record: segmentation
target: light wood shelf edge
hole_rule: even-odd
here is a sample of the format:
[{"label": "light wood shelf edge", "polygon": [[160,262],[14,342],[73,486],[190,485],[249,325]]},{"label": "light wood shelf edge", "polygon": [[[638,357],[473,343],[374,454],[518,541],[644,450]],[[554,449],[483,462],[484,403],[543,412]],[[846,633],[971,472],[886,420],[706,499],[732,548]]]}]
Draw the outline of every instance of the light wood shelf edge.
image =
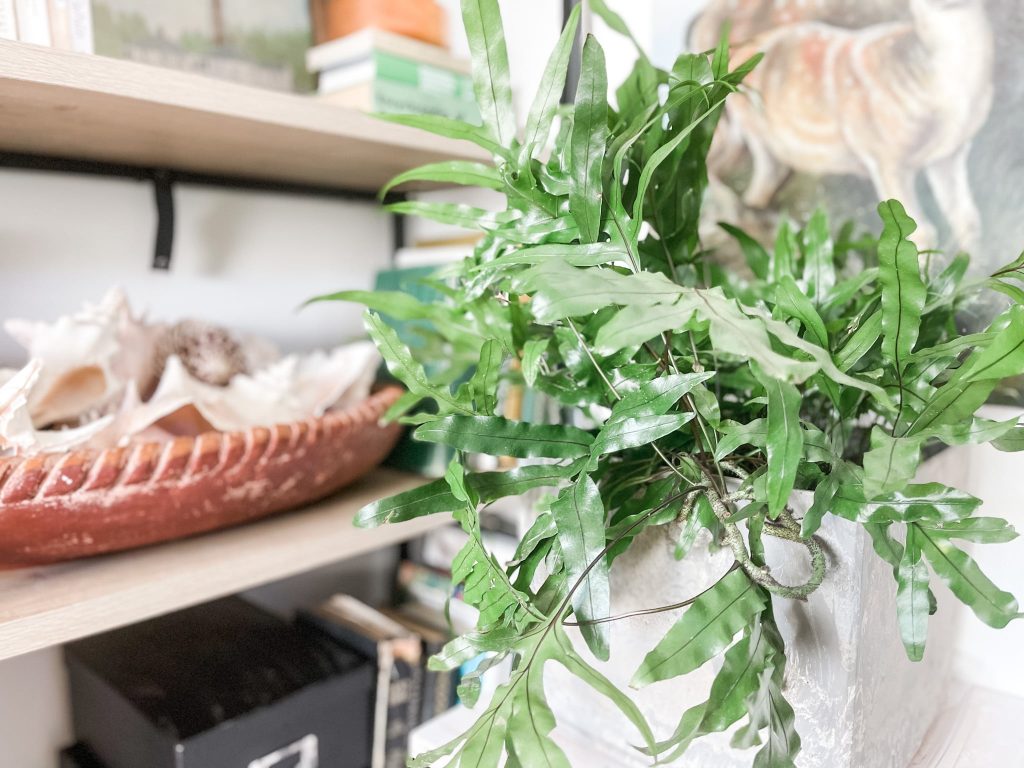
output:
[{"label": "light wood shelf edge", "polygon": [[415,165],[445,159],[484,159],[484,153],[470,143],[451,140],[382,121],[358,111],[324,103],[311,97],[263,90],[194,74],[132,62],[0,40],[0,151],[48,155],[210,173],[374,191],[394,175]]},{"label": "light wood shelf edge", "polygon": [[370,501],[423,484],[422,477],[382,469],[335,497],[305,509],[210,534],[139,550],[53,566],[0,573],[0,660],[74,640],[278,580],[405,541],[450,522],[447,516],[437,515],[371,530],[354,529],[352,522],[358,509]]}]

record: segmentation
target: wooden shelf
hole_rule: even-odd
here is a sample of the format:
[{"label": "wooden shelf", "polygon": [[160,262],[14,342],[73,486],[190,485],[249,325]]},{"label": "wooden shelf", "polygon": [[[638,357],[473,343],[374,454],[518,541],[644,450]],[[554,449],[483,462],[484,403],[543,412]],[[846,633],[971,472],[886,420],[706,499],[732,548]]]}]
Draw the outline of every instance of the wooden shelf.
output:
[{"label": "wooden shelf", "polygon": [[129,62],[0,40],[0,152],[42,155],[227,176],[375,192],[394,175],[421,164],[447,159],[481,159],[484,155],[471,143],[452,141],[375,119],[358,111],[321,103],[310,97],[261,90],[201,76]]},{"label": "wooden shelf", "polygon": [[382,468],[336,497],[308,508],[238,527],[172,543],[65,564],[0,573],[0,660],[121,626],[264,584],[404,541],[451,522],[447,516],[436,515],[373,530],[354,529],[354,514],[366,503],[425,482],[419,477]]}]

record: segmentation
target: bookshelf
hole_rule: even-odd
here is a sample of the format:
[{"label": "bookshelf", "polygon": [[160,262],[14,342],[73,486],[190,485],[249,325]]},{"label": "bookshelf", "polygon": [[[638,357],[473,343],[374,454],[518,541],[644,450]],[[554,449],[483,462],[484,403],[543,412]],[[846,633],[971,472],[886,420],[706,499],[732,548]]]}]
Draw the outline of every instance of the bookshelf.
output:
[{"label": "bookshelf", "polygon": [[157,546],[57,565],[0,572],[0,660],[74,640],[281,579],[405,541],[451,522],[446,515],[436,515],[369,531],[352,527],[356,511],[367,503],[425,482],[418,476],[386,469],[380,469],[332,498],[309,507],[242,526]]},{"label": "bookshelf", "polygon": [[376,192],[389,178],[416,165],[448,159],[484,159],[484,153],[471,144],[442,138],[378,120],[361,112],[319,102],[310,97],[266,91],[192,74],[107,58],[0,40],[0,152],[92,161],[282,183],[332,187],[361,192]]}]

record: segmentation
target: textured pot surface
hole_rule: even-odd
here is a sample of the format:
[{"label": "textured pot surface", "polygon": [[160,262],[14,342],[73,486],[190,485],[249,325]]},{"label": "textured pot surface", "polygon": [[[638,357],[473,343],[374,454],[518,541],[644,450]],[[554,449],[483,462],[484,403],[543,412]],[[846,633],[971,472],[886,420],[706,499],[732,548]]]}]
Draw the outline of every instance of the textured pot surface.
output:
[{"label": "textured pot surface", "polygon": [[[860,525],[827,515],[819,534],[828,559],[828,572],[822,585],[805,603],[775,598],[775,615],[787,647],[786,695],[795,710],[803,747],[796,764],[801,768],[907,768],[943,702],[950,660],[952,606],[939,594],[940,612],[930,621],[928,647],[923,663],[910,663],[900,642],[894,603],[896,589],[891,567],[874,554],[871,540]],[[706,531],[684,562],[674,560],[675,542],[664,528],[646,531],[615,563],[612,573],[613,615],[677,602],[701,592],[724,574],[732,563],[731,551],[710,551]],[[546,691],[559,723],[556,738],[561,734],[573,765],[603,768],[650,765],[650,760],[631,747],[640,737],[615,708],[554,664],[547,666]],[[690,674],[630,693],[661,739],[673,732],[683,711],[705,700],[721,660],[717,659]],[[612,681],[624,689],[645,655],[680,617],[680,611],[632,618],[613,624],[610,661],[605,665],[587,656]],[[756,749],[741,751],[730,748],[730,732],[699,738],[675,765],[697,768],[745,768],[751,765]],[[766,537],[766,555],[776,577],[784,583],[802,583],[810,572],[804,548]],[[922,466],[921,479],[961,486],[966,464],[955,450],[949,450]],[[802,513],[810,501],[809,494],[794,494],[795,512]],[[577,648],[587,654],[582,640],[576,637]]]},{"label": "textured pot surface", "polygon": [[357,480],[380,463],[392,449],[400,434],[400,425],[381,426],[378,420],[403,391],[390,386],[350,409],[310,420],[235,433],[210,432],[199,436],[101,451],[77,451],[26,458],[0,459],[0,568],[42,564],[133,548],[230,526],[316,501]]}]

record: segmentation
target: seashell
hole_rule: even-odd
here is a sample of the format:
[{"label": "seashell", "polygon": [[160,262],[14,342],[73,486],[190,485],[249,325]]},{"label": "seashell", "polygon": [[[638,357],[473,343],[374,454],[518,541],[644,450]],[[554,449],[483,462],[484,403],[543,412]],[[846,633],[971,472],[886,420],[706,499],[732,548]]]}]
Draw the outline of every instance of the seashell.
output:
[{"label": "seashell", "polygon": [[[380,356],[372,343],[362,342],[337,348],[330,353],[318,352],[303,356],[291,355],[252,375],[237,374],[226,387],[216,387],[196,379],[178,356],[169,356],[160,383],[148,405],[154,413],[166,413],[155,425],[175,435],[194,435],[212,429],[223,433],[323,416],[328,410],[348,408],[367,399],[380,363]],[[187,404],[171,411],[171,404]]]},{"label": "seashell", "polygon": [[240,341],[226,329],[197,320],[186,320],[173,325],[162,338],[157,350],[158,364],[162,369],[169,357],[176,355],[192,377],[204,383],[216,386],[226,386],[235,375],[248,372],[245,350]]},{"label": "seashell", "polygon": [[118,289],[111,289],[99,304],[86,306],[76,314],[59,318],[55,323],[8,320],[4,326],[8,333],[28,350],[30,358],[41,361],[38,379],[28,396],[28,409],[34,426],[43,427],[57,423],[79,421],[86,415],[105,412],[121,401],[128,382],[133,382],[140,393],[152,389],[156,375],[152,349],[165,329],[157,325],[148,325],[133,314],[123,293]]},{"label": "seashell", "polygon": [[113,416],[103,417],[83,427],[57,430],[36,430],[30,412],[31,395],[36,388],[44,366],[40,360],[32,360],[28,365],[7,379],[0,389],[0,455],[9,454],[28,456],[46,452],[59,452],[83,445],[99,433],[113,424]]}]

